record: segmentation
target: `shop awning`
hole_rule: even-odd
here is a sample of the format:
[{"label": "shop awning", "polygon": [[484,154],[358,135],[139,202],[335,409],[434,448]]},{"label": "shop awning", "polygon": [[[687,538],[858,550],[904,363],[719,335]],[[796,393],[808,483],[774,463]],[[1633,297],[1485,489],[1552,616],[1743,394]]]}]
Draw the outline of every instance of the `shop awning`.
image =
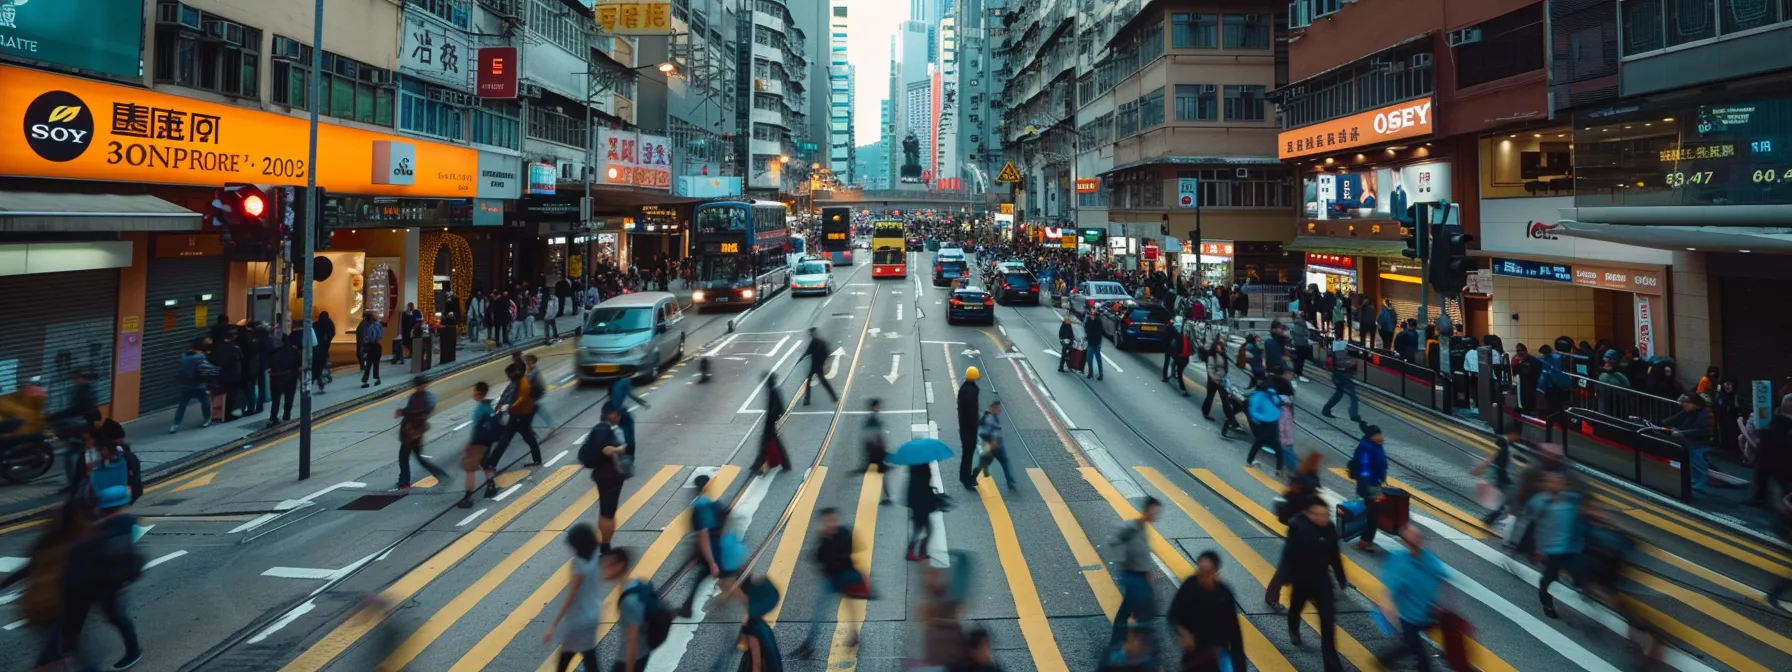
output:
[{"label": "shop awning", "polygon": [[1406,244],[1399,240],[1371,240],[1314,236],[1297,236],[1294,241],[1285,246],[1286,250],[1353,256],[1378,257],[1401,257]]},{"label": "shop awning", "polygon": [[90,194],[0,191],[0,232],[49,232],[196,231],[201,228],[201,215],[178,205],[147,195]]},{"label": "shop awning", "polygon": [[1784,227],[1699,226],[1662,226],[1658,225],[1636,226],[1562,220],[1553,233],[1581,238],[1668,250],[1695,250],[1709,252],[1740,252],[1792,254],[1792,230]]},{"label": "shop awning", "polygon": [[1175,166],[1280,166],[1283,162],[1278,158],[1271,156],[1217,156],[1176,155],[1152,157],[1115,166],[1097,174],[1101,177],[1120,171],[1141,167],[1170,165]]}]

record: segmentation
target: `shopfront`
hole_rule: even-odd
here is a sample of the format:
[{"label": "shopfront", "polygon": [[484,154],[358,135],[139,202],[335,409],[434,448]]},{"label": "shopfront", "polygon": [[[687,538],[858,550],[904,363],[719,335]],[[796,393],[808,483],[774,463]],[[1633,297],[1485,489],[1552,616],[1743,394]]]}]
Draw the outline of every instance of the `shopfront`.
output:
[{"label": "shopfront", "polygon": [[1307,252],[1305,256],[1306,267],[1303,287],[1315,286],[1322,292],[1338,294],[1349,294],[1355,292],[1358,286],[1357,265],[1357,258],[1352,256]]},{"label": "shopfront", "polygon": [[1193,241],[1183,241],[1182,252],[1178,258],[1184,277],[1198,277],[1205,286],[1219,286],[1232,284],[1232,270],[1235,247],[1233,241],[1208,240],[1203,242],[1197,247]]},{"label": "shopfront", "polygon": [[[0,314],[7,317],[0,320],[0,394],[12,393],[34,378],[48,391],[48,408],[67,408],[78,372],[94,376],[100,404],[112,401],[114,374],[137,372],[137,337],[142,329],[141,321],[118,320],[116,303],[122,270],[133,266],[134,244],[129,241],[63,241],[53,242],[0,244]],[[115,371],[114,354],[124,355]]]},{"label": "shopfront", "polygon": [[652,205],[640,207],[638,214],[624,223],[625,232],[630,238],[630,263],[640,268],[661,267],[668,260],[675,261],[685,257],[685,220],[690,209],[667,206]]}]

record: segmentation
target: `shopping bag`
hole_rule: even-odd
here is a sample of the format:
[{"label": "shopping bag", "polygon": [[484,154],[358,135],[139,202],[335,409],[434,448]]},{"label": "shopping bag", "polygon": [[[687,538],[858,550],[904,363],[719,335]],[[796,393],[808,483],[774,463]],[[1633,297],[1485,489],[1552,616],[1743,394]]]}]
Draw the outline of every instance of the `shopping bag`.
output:
[{"label": "shopping bag", "polygon": [[1503,492],[1492,483],[1485,481],[1479,481],[1476,486],[1475,501],[1484,508],[1491,510],[1499,509],[1503,506],[1505,497]]},{"label": "shopping bag", "polygon": [[1451,611],[1440,609],[1437,616],[1437,621],[1441,634],[1441,640],[1446,666],[1455,672],[1473,672],[1474,668],[1469,664],[1466,642],[1467,638],[1473,634],[1473,627],[1465,619]]}]

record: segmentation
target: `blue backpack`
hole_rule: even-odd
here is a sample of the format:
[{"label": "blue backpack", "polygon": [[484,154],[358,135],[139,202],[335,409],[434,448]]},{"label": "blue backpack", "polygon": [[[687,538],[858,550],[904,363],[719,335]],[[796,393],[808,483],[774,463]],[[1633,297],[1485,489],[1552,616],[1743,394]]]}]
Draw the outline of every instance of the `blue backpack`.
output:
[{"label": "blue backpack", "polygon": [[1273,390],[1259,390],[1251,395],[1248,402],[1248,411],[1249,419],[1255,423],[1274,423],[1279,421],[1281,417],[1281,410],[1279,406],[1279,397]]}]

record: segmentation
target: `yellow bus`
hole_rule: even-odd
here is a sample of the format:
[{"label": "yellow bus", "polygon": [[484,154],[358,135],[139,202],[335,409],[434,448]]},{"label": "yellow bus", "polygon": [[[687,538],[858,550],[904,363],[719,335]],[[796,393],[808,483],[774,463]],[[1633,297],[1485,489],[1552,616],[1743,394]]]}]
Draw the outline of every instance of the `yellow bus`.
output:
[{"label": "yellow bus", "polygon": [[874,222],[871,245],[872,251],[872,274],[874,278],[907,278],[907,238],[907,228],[903,221],[897,220],[885,220]]}]

